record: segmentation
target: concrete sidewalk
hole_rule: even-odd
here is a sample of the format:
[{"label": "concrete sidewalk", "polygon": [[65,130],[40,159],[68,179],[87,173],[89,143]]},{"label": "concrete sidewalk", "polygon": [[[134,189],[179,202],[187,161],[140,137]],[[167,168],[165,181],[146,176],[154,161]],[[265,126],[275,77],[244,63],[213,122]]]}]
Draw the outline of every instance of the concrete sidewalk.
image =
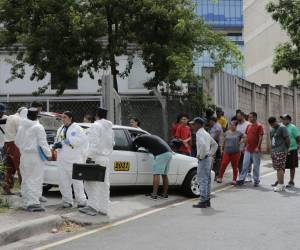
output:
[{"label": "concrete sidewalk", "polygon": [[[65,209],[61,209],[61,200],[59,197],[55,197],[48,195],[48,200],[45,204],[46,212],[42,213],[30,213],[19,209],[21,198],[17,196],[10,196],[9,198],[13,208],[0,214],[0,246],[8,244],[37,235],[44,233],[49,232],[54,228],[58,228],[64,221],[70,221],[83,227],[87,227],[103,225],[109,223],[134,215],[159,207],[188,199],[182,195],[179,190],[172,190],[168,200],[161,199],[154,201],[147,198],[138,192],[128,195],[120,195],[111,197],[111,209],[108,217],[99,215],[94,217],[89,216],[79,213],[77,208]],[[231,167],[228,167],[223,180],[223,184],[213,183],[213,190],[217,190],[230,184],[232,176]],[[269,159],[264,157],[262,162],[261,173],[262,175],[273,171],[270,164],[271,162]]]}]

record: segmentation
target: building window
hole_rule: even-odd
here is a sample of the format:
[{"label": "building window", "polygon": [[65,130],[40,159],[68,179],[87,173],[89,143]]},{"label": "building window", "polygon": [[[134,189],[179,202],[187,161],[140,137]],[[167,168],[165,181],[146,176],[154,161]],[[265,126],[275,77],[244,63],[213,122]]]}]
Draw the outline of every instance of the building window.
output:
[{"label": "building window", "polygon": [[205,22],[211,25],[216,28],[232,27],[241,28],[243,25],[243,19],[242,0],[219,0],[215,2],[211,0],[194,0],[196,4],[196,13],[200,16],[202,16]]},{"label": "building window", "polygon": [[[78,89],[78,76],[76,73],[76,75],[68,80],[64,80],[63,82],[64,82],[65,89]],[[58,75],[54,73],[52,73],[51,76],[51,89],[55,90],[60,88],[61,82]]]}]

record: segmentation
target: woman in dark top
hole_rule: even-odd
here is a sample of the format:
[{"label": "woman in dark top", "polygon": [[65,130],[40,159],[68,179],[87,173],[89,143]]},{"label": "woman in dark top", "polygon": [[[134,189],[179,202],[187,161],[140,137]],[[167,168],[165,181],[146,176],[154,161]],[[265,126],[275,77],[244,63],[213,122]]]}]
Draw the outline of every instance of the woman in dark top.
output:
[{"label": "woman in dark top", "polygon": [[220,172],[216,182],[221,183],[225,171],[230,161],[233,169],[233,179],[232,184],[236,184],[237,177],[238,173],[238,164],[240,156],[240,146],[243,135],[242,133],[236,130],[237,128],[237,120],[232,120],[231,123],[230,129],[226,132],[224,136],[223,153],[220,171]]}]

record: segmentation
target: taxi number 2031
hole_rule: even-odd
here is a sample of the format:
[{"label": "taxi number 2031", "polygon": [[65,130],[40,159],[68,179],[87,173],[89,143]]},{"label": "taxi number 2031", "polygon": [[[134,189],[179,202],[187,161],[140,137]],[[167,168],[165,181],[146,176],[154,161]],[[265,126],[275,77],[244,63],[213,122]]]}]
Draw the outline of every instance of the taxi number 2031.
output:
[{"label": "taxi number 2031", "polygon": [[129,171],[130,169],[130,162],[125,162],[117,161],[115,162],[114,163],[114,171]]}]

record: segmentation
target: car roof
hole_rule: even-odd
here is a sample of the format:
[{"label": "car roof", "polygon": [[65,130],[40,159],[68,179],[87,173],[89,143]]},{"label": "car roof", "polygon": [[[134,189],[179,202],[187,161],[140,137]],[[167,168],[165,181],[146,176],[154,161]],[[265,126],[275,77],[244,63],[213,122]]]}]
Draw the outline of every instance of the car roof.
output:
[{"label": "car roof", "polygon": [[[135,128],[127,126],[117,125],[113,125],[113,129],[124,129],[133,131],[142,132],[149,134],[147,131],[137,128]],[[76,123],[79,125],[83,127],[91,127],[92,123]]]},{"label": "car roof", "polygon": [[39,115],[41,116],[54,117],[59,117],[62,115],[60,113],[52,112],[46,112],[42,111],[42,113],[41,111]]}]

